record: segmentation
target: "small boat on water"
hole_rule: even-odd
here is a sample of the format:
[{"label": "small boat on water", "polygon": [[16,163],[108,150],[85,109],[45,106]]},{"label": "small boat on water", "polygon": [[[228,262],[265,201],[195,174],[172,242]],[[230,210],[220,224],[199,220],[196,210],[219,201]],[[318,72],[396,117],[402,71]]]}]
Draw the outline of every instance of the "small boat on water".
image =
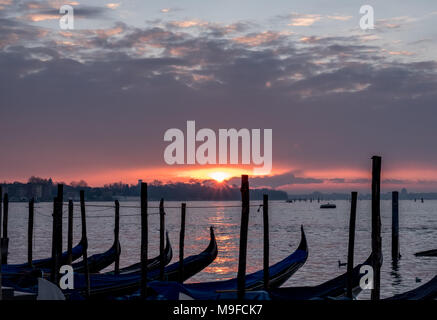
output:
[{"label": "small boat on water", "polygon": [[[237,277],[229,280],[197,283],[183,284],[172,282],[152,281],[148,285],[151,289],[156,292],[156,297],[172,300],[178,300],[181,294],[193,299],[202,300],[209,300],[232,299],[236,299]],[[276,288],[285,283],[299,268],[303,266],[307,259],[308,255],[308,249],[306,237],[302,226],[301,228],[301,240],[299,245],[295,252],[281,261],[269,267],[269,287]],[[264,299],[256,293],[264,288],[263,278],[264,272],[262,269],[254,273],[246,275],[246,287],[249,295],[255,295],[254,299]]]},{"label": "small boat on water", "polygon": [[[92,299],[112,299],[134,293],[140,289],[141,281],[141,272],[134,272],[134,273],[114,275],[113,273],[95,274],[90,274],[90,294]],[[183,269],[182,280],[185,281],[208,266],[217,257],[217,243],[211,226],[210,234],[211,238],[208,246],[204,251],[199,254],[187,257],[183,261]],[[35,269],[32,275],[28,274],[28,279],[35,279],[25,287],[10,275],[4,277],[4,284],[17,290],[33,293],[37,293],[38,288],[35,282],[38,277],[41,277],[41,271]],[[62,290],[68,300],[79,300],[84,299],[84,295],[86,288],[86,283],[84,275],[80,273],[74,273],[74,280],[75,288],[71,290]],[[177,281],[179,276],[179,261],[164,268],[164,279],[171,281]],[[159,279],[160,273],[160,269],[153,269],[147,273],[148,282]]]},{"label": "small boat on water", "polygon": [[435,250],[429,250],[416,253],[415,252],[415,256],[433,257],[437,257],[437,249],[433,249]]},{"label": "small boat on water", "polygon": [[384,300],[430,300],[437,299],[437,276],[434,276],[431,280],[415,289],[406,292],[401,294],[396,295],[386,299]]},{"label": "small boat on water", "polygon": [[336,208],[336,205],[335,204],[327,203],[328,204],[323,204],[319,207],[322,209],[331,209]]},{"label": "small boat on water", "polygon": [[[52,258],[46,258],[44,259],[32,260],[32,268],[46,269],[50,269],[52,264]],[[11,271],[13,270],[17,271],[24,270],[28,270],[31,268],[28,263],[24,263],[20,264],[12,264],[2,265],[2,270],[7,270]],[[76,246],[72,248],[72,261],[79,259],[83,254],[84,247],[83,245],[84,241],[82,239]],[[60,265],[67,264],[68,260],[68,251],[62,253],[60,261]]]},{"label": "small boat on water", "polygon": [[[91,298],[104,299],[112,299],[134,293],[140,289],[141,281],[141,272],[130,273],[117,275],[109,274],[96,274],[90,275]],[[183,261],[183,269],[182,280],[184,281],[201,271],[214,261],[217,256],[218,250],[213,228],[211,226],[210,231],[210,242],[207,248],[199,254],[187,257]],[[85,288],[85,280],[83,275],[75,274],[75,282],[76,288],[73,290],[68,290],[64,291],[68,299],[80,299]],[[177,281],[179,276],[179,261],[164,268],[164,279],[167,281]],[[150,271],[147,275],[148,281],[158,280],[160,275],[160,270],[158,268]]]},{"label": "small boat on water", "polygon": [[[172,259],[173,255],[173,253],[171,245],[169,238],[168,232],[166,232],[166,246],[164,250],[164,265],[168,265]],[[139,262],[123,268],[120,268],[119,273],[120,274],[127,274],[140,273],[141,271],[141,262]],[[157,257],[150,259],[147,260],[147,271],[151,271],[160,267],[161,257],[159,254]],[[114,272],[107,272],[104,274],[114,274]]]},{"label": "small boat on water", "polygon": [[[96,273],[102,270],[112,264],[116,260],[117,254],[117,247],[114,241],[114,243],[110,249],[105,252],[88,257],[88,269],[90,273]],[[82,261],[72,264],[73,270],[76,272],[82,273],[85,272],[85,265],[83,259]],[[120,242],[119,247],[121,251]]]},{"label": "small boat on water", "polygon": [[[269,293],[272,300],[316,300],[334,298],[340,298],[346,295],[347,282],[348,278],[348,274],[347,272],[339,276],[323,283],[315,286],[289,287],[279,288],[271,290]],[[359,284],[361,275],[360,270],[363,265],[370,265],[372,256],[370,255],[365,262],[354,267],[352,273],[352,291],[354,296],[358,295],[362,290]]]},{"label": "small boat on water", "polygon": [[[25,268],[18,269],[9,267],[7,264],[3,266],[4,277],[9,283],[13,282],[17,287],[28,288],[36,285],[38,276],[48,279],[50,276],[51,269]],[[88,266],[90,274],[97,273],[112,264],[115,260],[117,256],[117,252],[115,242],[108,251],[88,257]],[[168,234],[167,232],[167,241],[164,253],[164,265],[167,265],[171,261],[173,253]],[[149,272],[160,267],[161,256],[159,254],[158,256],[147,260],[147,268]],[[120,274],[139,273],[141,270],[141,264],[137,263],[130,266],[120,269]],[[83,261],[81,261],[71,265],[76,273],[85,273],[85,266]],[[113,271],[105,273],[109,275],[114,273]]]},{"label": "small boat on water", "polygon": [[[112,246],[108,251],[88,257],[88,268],[90,273],[97,273],[104,269],[110,265],[116,260],[117,256],[117,250],[115,242]],[[164,250],[164,265],[166,265],[171,261],[172,257],[172,248],[170,243],[169,238],[168,232],[166,232],[166,246]],[[141,271],[141,263],[137,263],[130,266],[120,269],[119,272],[121,274],[126,274],[133,273]],[[160,266],[161,257],[159,254],[158,256],[147,261],[147,267],[149,271],[156,269]],[[72,265],[75,272],[84,273],[85,267],[83,260]],[[118,248],[121,248],[120,243]],[[108,272],[109,275],[112,272]]]}]

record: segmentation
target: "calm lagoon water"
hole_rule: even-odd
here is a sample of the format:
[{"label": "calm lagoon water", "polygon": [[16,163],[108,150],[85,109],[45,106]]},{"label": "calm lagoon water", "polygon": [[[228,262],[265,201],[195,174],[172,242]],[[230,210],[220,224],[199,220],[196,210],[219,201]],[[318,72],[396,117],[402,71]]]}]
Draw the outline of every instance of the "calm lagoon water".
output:
[{"label": "calm lagoon water", "polygon": [[[304,225],[309,247],[309,257],[305,265],[287,281],[286,286],[315,285],[332,278],[346,271],[346,267],[338,267],[338,260],[345,262],[347,258],[348,225],[350,205],[349,201],[335,201],[337,209],[321,210],[317,202],[302,202],[290,203],[271,201],[270,206],[271,255],[270,260],[271,264],[282,259],[294,251],[300,240],[300,224]],[[382,297],[386,297],[412,289],[429,280],[437,273],[437,258],[415,257],[414,252],[437,248],[437,201],[428,201],[424,203],[409,201],[400,201],[400,243],[402,256],[397,271],[393,269],[391,262],[391,201],[381,201],[384,264],[382,268]],[[186,255],[200,253],[209,243],[209,226],[214,226],[219,249],[218,257],[210,266],[189,280],[193,282],[228,279],[236,276],[238,263],[239,230],[241,209],[228,207],[201,209],[190,208],[190,206],[239,206],[241,202],[187,202],[185,250]],[[121,202],[120,237],[122,250],[120,263],[122,267],[139,261],[140,251],[140,210],[136,208],[126,208],[122,206],[138,206],[139,202]],[[88,206],[87,211],[87,222],[89,245],[89,255],[107,250],[113,243],[114,209]],[[27,203],[11,203],[9,213],[10,263],[25,262],[27,253]],[[37,203],[35,211],[34,258],[44,258],[49,256],[51,251],[51,203]],[[355,263],[363,262],[370,254],[371,240],[371,218],[370,201],[359,201],[357,213]],[[258,213],[256,207],[251,207],[248,248],[248,273],[253,272],[262,268],[262,210]],[[174,252],[173,262],[177,260],[180,223],[180,209],[167,208],[166,213],[166,224]],[[159,255],[159,220],[158,209],[149,209],[149,257]],[[74,235],[75,243],[80,240],[80,207],[75,203]],[[165,202],[167,207],[180,207],[180,202]],[[363,292],[359,298],[364,299],[369,297],[369,292]],[[148,206],[157,207],[159,202],[150,202]],[[90,203],[86,204],[112,205],[114,203]],[[67,231],[67,222],[64,218],[64,230]],[[64,248],[66,248],[66,238],[64,238]],[[261,203],[254,200],[253,204]],[[64,216],[67,214],[65,205]]]}]

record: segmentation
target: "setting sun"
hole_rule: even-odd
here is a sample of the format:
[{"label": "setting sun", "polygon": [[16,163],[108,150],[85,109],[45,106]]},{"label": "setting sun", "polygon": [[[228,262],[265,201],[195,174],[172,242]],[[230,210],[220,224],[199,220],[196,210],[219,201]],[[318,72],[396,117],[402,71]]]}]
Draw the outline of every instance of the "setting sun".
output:
[{"label": "setting sun", "polygon": [[222,182],[226,179],[230,177],[231,176],[227,173],[223,172],[213,172],[209,174],[210,177],[218,182]]}]

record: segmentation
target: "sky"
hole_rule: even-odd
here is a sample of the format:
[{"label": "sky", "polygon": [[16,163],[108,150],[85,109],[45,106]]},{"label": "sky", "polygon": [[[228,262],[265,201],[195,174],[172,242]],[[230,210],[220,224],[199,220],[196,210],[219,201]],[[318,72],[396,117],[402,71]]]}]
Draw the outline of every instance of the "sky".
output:
[{"label": "sky", "polygon": [[[273,129],[273,169],[269,175],[253,177],[251,185],[271,187],[291,192],[369,190],[371,155],[383,156],[383,190],[396,190],[404,187],[411,191],[437,191],[437,40],[437,2],[425,0],[413,1],[394,0],[374,1],[328,0],[286,1],[231,0],[215,1],[186,0],[170,1],[25,1],[0,0],[0,181],[25,181],[33,175],[66,182],[84,180],[94,187],[112,182],[134,183],[138,180],[185,181],[192,179],[229,178],[251,172],[251,167],[236,165],[167,165],[162,157],[168,144],[163,138],[167,128],[179,128],[184,132],[187,120],[196,120],[196,128],[225,128]],[[365,3],[374,7],[375,28],[370,31],[359,28],[360,8]],[[68,3],[74,8],[74,30],[61,30],[59,8]]]}]

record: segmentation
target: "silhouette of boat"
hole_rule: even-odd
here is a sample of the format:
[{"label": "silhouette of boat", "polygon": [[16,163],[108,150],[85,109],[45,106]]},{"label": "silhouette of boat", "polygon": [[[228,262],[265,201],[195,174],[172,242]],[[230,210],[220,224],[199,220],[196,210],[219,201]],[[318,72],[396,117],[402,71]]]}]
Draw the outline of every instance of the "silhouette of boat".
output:
[{"label": "silhouette of boat", "polygon": [[331,209],[336,208],[336,205],[335,204],[327,203],[328,204],[323,204],[319,207],[322,209]]},{"label": "silhouette of boat", "polygon": [[437,276],[434,276],[430,281],[415,289],[406,292],[401,294],[398,294],[384,300],[432,300],[437,298]]},{"label": "silhouette of boat", "polygon": [[437,257],[437,249],[433,249],[435,250],[422,251],[422,252],[415,253],[415,256],[422,256],[433,257]]},{"label": "silhouette of boat", "polygon": [[[91,298],[109,299],[132,294],[140,289],[141,281],[141,272],[126,273],[115,275],[111,272],[100,274],[90,274],[90,290]],[[187,257],[183,261],[183,269],[182,280],[184,281],[188,279],[205,268],[214,261],[217,255],[217,244],[212,227],[210,233],[210,242],[207,248],[199,254]],[[38,289],[34,282],[41,276],[41,270],[34,270],[32,273],[27,275],[26,283],[23,281],[18,282],[12,273],[4,278],[4,284],[17,290],[20,290],[25,292],[36,293]],[[62,290],[67,299],[72,300],[83,299],[86,288],[86,281],[83,273],[74,273],[74,282],[75,288]],[[171,281],[177,281],[179,277],[179,262],[177,262],[164,268],[164,279]],[[158,280],[160,275],[160,270],[156,268],[148,272],[147,277],[149,281]]]},{"label": "silhouette of boat", "polygon": [[[153,281],[148,284],[151,289],[156,292],[156,296],[161,296],[169,300],[178,300],[181,294],[199,300],[210,300],[235,299],[237,294],[237,278],[221,281],[205,282],[185,284],[174,282]],[[308,256],[308,248],[305,234],[302,226],[301,231],[301,240],[297,249],[290,255],[281,261],[269,267],[269,288],[278,288],[283,284],[301,267],[305,264]],[[256,272],[246,275],[245,279],[247,294],[251,295],[253,291],[263,290],[264,286],[263,278],[264,274],[263,269]]]}]

